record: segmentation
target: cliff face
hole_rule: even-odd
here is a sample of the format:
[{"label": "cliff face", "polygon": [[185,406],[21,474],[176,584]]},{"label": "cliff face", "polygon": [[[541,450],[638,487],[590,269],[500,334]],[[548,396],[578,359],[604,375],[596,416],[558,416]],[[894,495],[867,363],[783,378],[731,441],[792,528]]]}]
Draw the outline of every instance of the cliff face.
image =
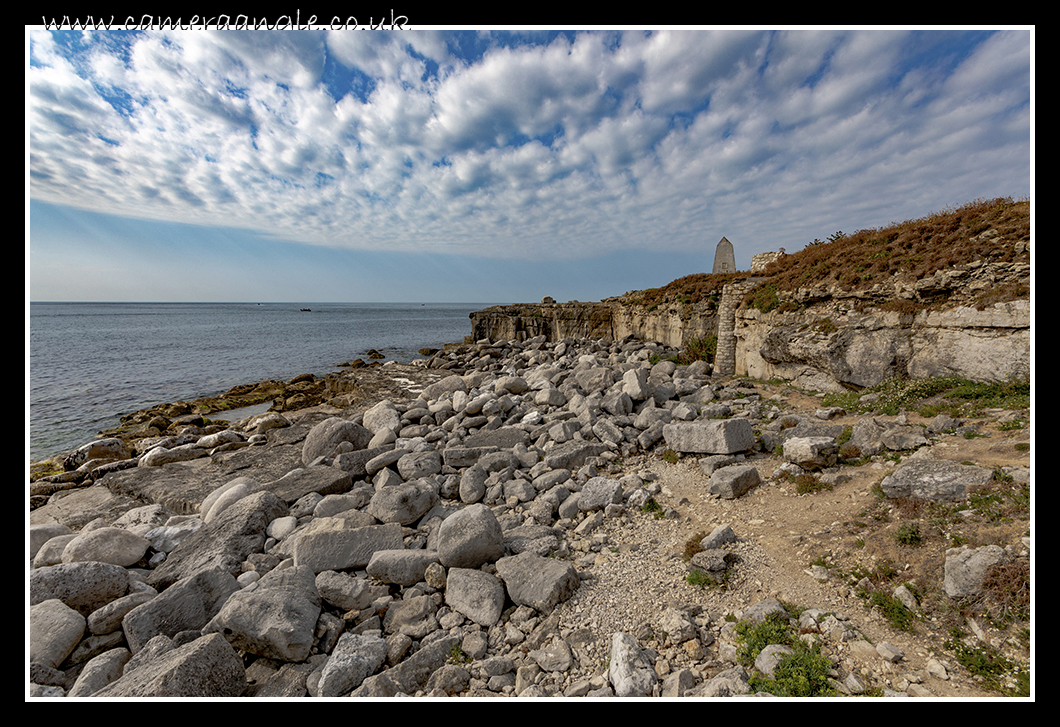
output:
[{"label": "cliff face", "polygon": [[542,335],[554,342],[570,337],[616,340],[632,335],[641,339],[679,347],[690,338],[716,333],[718,311],[709,304],[674,304],[649,307],[612,301],[591,303],[553,303],[495,306],[471,314],[473,340],[524,340]]},{"label": "cliff face", "polygon": [[892,377],[915,378],[958,376],[978,381],[1028,380],[1030,376],[1030,301],[1019,300],[979,309],[967,307],[907,314],[886,311],[860,312],[838,305],[817,307],[791,313],[763,313],[753,309],[741,309],[736,315],[736,371],[758,379],[786,379],[801,387],[819,390],[870,387]]},{"label": "cliff face", "polygon": [[768,277],[737,279],[724,285],[720,303],[710,301],[637,305],[627,296],[596,303],[551,303],[499,306],[471,314],[474,340],[522,340],[543,335],[551,342],[570,337],[616,340],[629,335],[679,348],[691,339],[709,334],[718,336],[716,375],[746,375],[760,380],[785,379],[807,389],[826,390],[869,387],[893,377],[919,378],[954,375],[978,381],[1030,380],[1030,330],[1029,265],[1017,263],[975,263],[942,271],[907,284],[894,278],[862,290],[817,287],[781,294],[764,310],[747,306],[747,298],[758,285],[770,283]]}]

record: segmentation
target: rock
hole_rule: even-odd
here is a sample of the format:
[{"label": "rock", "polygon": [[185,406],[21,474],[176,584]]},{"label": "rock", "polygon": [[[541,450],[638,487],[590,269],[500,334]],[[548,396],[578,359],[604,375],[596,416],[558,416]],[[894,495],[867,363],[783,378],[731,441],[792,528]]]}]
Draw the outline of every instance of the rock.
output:
[{"label": "rock", "polygon": [[345,573],[330,570],[320,572],[316,577],[316,584],[318,592],[323,600],[344,611],[359,611],[368,607],[372,603],[373,594],[366,580],[362,578],[355,578]]},{"label": "rock", "polygon": [[401,428],[401,418],[392,402],[384,400],[369,408],[363,415],[362,425],[370,431],[373,435],[385,430],[396,432]]},{"label": "rock", "polygon": [[125,665],[131,657],[131,653],[126,648],[116,648],[105,652],[87,662],[68,693],[68,697],[87,697],[93,695],[121,677]]},{"label": "rock", "polygon": [[314,426],[306,437],[302,448],[302,463],[308,466],[320,457],[332,455],[339,444],[347,441],[354,450],[364,449],[372,439],[372,432],[357,423],[336,417],[332,417]]},{"label": "rock", "polygon": [[880,483],[883,491],[889,498],[906,497],[914,497],[927,500],[952,501],[966,500],[969,489],[987,484],[993,477],[992,470],[971,465],[960,464],[946,460],[928,459],[908,459]]},{"label": "rock", "polygon": [[65,563],[84,561],[92,561],[112,564],[127,567],[135,564],[143,557],[150,545],[150,541],[125,529],[112,527],[102,527],[87,532],[83,532],[69,542],[63,550],[62,559]]},{"label": "rock", "polygon": [[217,613],[230,596],[240,588],[232,574],[223,568],[214,567],[199,572],[192,576],[178,581],[154,598],[132,609],[123,619],[122,626],[130,651],[135,655],[153,638],[160,635],[172,638],[183,631],[200,631]]},{"label": "rock", "polygon": [[454,637],[448,636],[433,642],[393,667],[381,673],[367,678],[362,685],[351,693],[351,697],[393,697],[402,694],[412,694],[425,685],[430,676],[449,660],[451,648],[461,642]]},{"label": "rock", "polygon": [[270,571],[254,583],[232,594],[216,614],[203,628],[203,633],[220,633],[238,650],[268,658],[291,662],[303,661],[309,656],[321,607],[321,599],[317,590],[314,571],[304,565],[290,568]]},{"label": "rock", "polygon": [[501,558],[497,563],[497,572],[504,582],[508,593],[514,603],[533,607],[542,612],[548,612],[559,603],[568,599],[578,587],[580,580],[572,565],[556,559],[543,557],[529,553]]},{"label": "rock", "polygon": [[204,526],[185,538],[161,566],[152,572],[147,581],[152,587],[163,590],[180,579],[189,577],[203,571],[218,567],[235,576],[241,572],[241,565],[251,553],[260,552],[264,545],[266,528],[271,521],[287,514],[287,504],[270,492],[258,492],[243,498],[223,511],[213,523]]},{"label": "rock", "polygon": [[246,678],[241,659],[236,652],[220,634],[209,634],[172,650],[126,673],[120,678],[93,695],[97,697],[240,697],[246,688]]},{"label": "rock", "polygon": [[384,583],[410,586],[424,580],[426,569],[430,564],[438,562],[439,556],[436,551],[416,550],[402,550],[379,550],[374,553],[366,568],[368,575]]},{"label": "rock", "polygon": [[343,518],[316,518],[304,529],[294,535],[288,547],[296,565],[305,565],[317,573],[329,570],[340,570],[365,567],[377,550],[393,550],[402,548],[401,526],[397,523],[351,528]]},{"label": "rock", "polygon": [[757,469],[749,465],[731,465],[717,470],[711,475],[708,486],[708,491],[724,499],[734,499],[741,496],[758,485],[761,481]]},{"label": "rock", "polygon": [[477,568],[488,562],[493,562],[504,555],[503,536],[500,525],[491,509],[482,504],[474,504],[452,514],[443,521],[437,532],[437,547],[440,562],[448,568]]},{"label": "rock", "polygon": [[617,697],[644,697],[651,696],[653,688],[658,680],[654,670],[636,640],[631,635],[619,632],[613,635],[611,646],[608,678]]},{"label": "rock", "polygon": [[673,422],[663,426],[663,435],[669,448],[679,452],[706,454],[732,454],[749,450],[755,443],[753,431],[749,421],[741,418],[736,419],[689,422]]},{"label": "rock", "polygon": [[603,509],[611,504],[620,504],[622,500],[622,486],[619,481],[602,477],[594,477],[586,482],[578,499],[578,506],[581,511],[586,512]]},{"label": "rock", "polygon": [[55,669],[73,652],[85,631],[86,623],[85,617],[58,599],[52,598],[31,605],[29,617],[29,660]]},{"label": "rock", "polygon": [[32,570],[29,577],[30,607],[48,600],[57,599],[86,617],[97,609],[126,594],[130,580],[128,571],[121,566],[90,561],[56,565]]},{"label": "rock", "polygon": [[372,498],[366,510],[382,523],[397,523],[405,526],[414,523],[438,503],[439,499],[436,486],[424,480],[409,483],[380,488]]},{"label": "rock", "polygon": [[382,665],[387,653],[387,645],[385,639],[374,635],[346,633],[340,637],[321,674],[317,689],[319,697],[335,697],[347,695],[362,684],[366,678],[375,673]]},{"label": "rock", "polygon": [[792,648],[783,645],[775,644],[770,644],[761,650],[754,663],[755,668],[764,675],[770,678],[774,678],[774,670],[781,659],[785,656],[794,653]]},{"label": "rock", "polygon": [[990,545],[973,548],[967,545],[947,550],[945,563],[943,584],[945,592],[952,598],[973,596],[981,592],[984,576],[989,568],[1006,560],[1005,551],[1000,546]]},{"label": "rock", "polygon": [[446,580],[445,591],[445,601],[448,606],[483,627],[488,628],[498,623],[504,605],[505,595],[504,587],[496,577],[480,570],[454,567],[449,569]]},{"label": "rock", "polygon": [[833,438],[827,437],[792,437],[785,440],[783,446],[783,456],[785,461],[793,463],[804,469],[811,470],[818,470],[835,465],[838,454],[838,446]]},{"label": "rock", "polygon": [[402,478],[407,481],[430,476],[442,471],[442,457],[436,450],[427,452],[414,452],[403,455],[397,462],[397,469]]}]

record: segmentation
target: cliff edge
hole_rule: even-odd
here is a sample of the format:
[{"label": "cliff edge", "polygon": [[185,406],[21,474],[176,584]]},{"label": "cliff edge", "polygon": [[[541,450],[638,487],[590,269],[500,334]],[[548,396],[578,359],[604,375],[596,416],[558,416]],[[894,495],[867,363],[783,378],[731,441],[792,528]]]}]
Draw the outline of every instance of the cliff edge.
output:
[{"label": "cliff edge", "polygon": [[820,392],[870,387],[890,378],[957,376],[977,381],[1030,380],[1030,202],[1004,198],[977,201],[923,218],[845,235],[837,231],[827,242],[816,240],[797,253],[776,252],[756,257],[756,270],[726,274],[692,274],[659,288],[630,292],[598,302],[557,303],[546,297],[541,303],[497,306],[471,314],[473,340],[523,340],[543,335],[551,342],[573,337],[612,340],[633,337],[679,348],[699,339],[716,337],[715,375],[746,375],[760,380],[783,379]]}]

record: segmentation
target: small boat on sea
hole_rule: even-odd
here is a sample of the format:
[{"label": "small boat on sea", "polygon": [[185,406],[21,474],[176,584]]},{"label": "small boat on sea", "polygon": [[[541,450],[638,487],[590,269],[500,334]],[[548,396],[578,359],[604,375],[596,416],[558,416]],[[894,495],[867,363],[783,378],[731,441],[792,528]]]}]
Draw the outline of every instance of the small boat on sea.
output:
[{"label": "small boat on sea", "polygon": [[301,308],[300,311],[303,312],[311,312],[311,309],[309,308]]}]

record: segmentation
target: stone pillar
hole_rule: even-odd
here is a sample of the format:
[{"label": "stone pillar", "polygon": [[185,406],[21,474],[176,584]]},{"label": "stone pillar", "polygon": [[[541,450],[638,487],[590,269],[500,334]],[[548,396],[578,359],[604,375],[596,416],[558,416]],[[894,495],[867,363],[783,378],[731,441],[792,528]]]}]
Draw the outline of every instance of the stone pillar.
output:
[{"label": "stone pillar", "polygon": [[735,375],[736,351],[735,320],[735,313],[747,292],[758,284],[763,278],[753,278],[728,284],[723,287],[721,299],[718,310],[717,347],[713,375],[717,377],[730,377]]}]

